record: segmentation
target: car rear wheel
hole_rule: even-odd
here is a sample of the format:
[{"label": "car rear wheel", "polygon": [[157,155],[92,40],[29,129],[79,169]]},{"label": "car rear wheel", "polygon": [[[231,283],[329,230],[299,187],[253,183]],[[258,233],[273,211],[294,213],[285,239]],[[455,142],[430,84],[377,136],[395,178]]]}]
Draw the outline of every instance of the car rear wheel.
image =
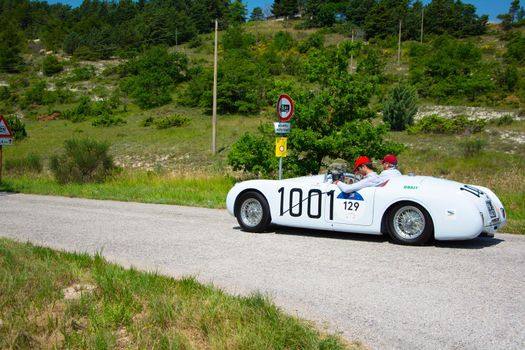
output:
[{"label": "car rear wheel", "polygon": [[257,192],[246,192],[239,197],[236,203],[236,217],[239,224],[243,230],[251,232],[262,232],[267,228],[271,220],[270,212],[268,204],[264,196]]},{"label": "car rear wheel", "polygon": [[388,231],[393,240],[397,243],[409,245],[421,245],[426,243],[433,235],[433,225],[431,217],[425,209],[416,203],[401,203],[390,209],[388,216]]}]

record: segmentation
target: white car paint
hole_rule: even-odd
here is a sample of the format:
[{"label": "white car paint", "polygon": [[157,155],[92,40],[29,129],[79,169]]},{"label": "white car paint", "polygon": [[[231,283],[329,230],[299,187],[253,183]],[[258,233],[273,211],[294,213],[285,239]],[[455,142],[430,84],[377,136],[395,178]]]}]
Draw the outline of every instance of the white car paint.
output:
[{"label": "white car paint", "polygon": [[[338,187],[325,179],[325,174],[280,180],[252,180],[238,183],[229,191],[226,201],[228,212],[236,217],[236,202],[239,195],[249,191],[261,192],[269,205],[271,216],[271,223],[285,226],[380,235],[386,232],[384,219],[394,204],[401,202],[412,202],[420,205],[428,212],[432,220],[435,240],[455,240],[472,239],[483,233],[493,234],[506,223],[506,212],[501,202],[493,192],[486,188],[433,177],[421,176],[401,176],[390,179],[386,184],[378,187],[368,187],[346,196]],[[495,213],[489,213],[488,202],[494,207]]]}]

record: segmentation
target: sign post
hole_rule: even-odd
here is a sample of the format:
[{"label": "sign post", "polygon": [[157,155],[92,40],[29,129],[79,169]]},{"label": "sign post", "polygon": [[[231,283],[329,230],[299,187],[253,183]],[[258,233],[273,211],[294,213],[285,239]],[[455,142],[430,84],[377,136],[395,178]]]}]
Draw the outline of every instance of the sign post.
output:
[{"label": "sign post", "polygon": [[274,123],[275,132],[278,136],[276,139],[276,157],[279,157],[279,180],[283,179],[282,178],[282,167],[283,157],[286,157],[287,149],[287,138],[285,135],[289,134],[291,129],[289,121],[294,113],[294,107],[292,99],[287,94],[283,94],[279,96],[277,103],[277,114],[279,118],[280,122]]},{"label": "sign post", "polygon": [[13,143],[13,138],[14,136],[5,119],[3,115],[0,115],[0,184],[2,180],[3,155],[3,145],[12,145]]}]

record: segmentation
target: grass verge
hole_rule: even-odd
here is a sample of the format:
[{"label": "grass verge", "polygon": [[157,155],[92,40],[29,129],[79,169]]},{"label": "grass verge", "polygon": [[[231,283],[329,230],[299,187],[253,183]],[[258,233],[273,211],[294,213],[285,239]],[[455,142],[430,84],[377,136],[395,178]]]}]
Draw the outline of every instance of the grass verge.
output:
[{"label": "grass verge", "polygon": [[211,208],[224,208],[227,193],[234,183],[234,179],[225,176],[213,175],[208,176],[204,175],[194,176],[188,174],[182,175],[157,174],[153,172],[135,171],[122,173],[112,177],[103,183],[77,184],[70,184],[60,185],[52,178],[46,175],[20,176],[4,178],[0,184],[0,191],[4,191],[87,198],[152,203],[171,204],[206,207]]},{"label": "grass verge", "polygon": [[248,296],[230,296],[216,288],[199,284],[193,277],[177,280],[153,273],[140,272],[132,268],[126,269],[107,262],[99,255],[92,257],[86,254],[71,254],[0,238],[0,281],[2,288],[0,295],[0,348],[71,348],[94,349],[118,348],[141,349],[341,349],[364,349],[359,343],[348,344],[335,335],[327,335],[320,332],[307,322],[284,314],[265,296],[258,293]]}]

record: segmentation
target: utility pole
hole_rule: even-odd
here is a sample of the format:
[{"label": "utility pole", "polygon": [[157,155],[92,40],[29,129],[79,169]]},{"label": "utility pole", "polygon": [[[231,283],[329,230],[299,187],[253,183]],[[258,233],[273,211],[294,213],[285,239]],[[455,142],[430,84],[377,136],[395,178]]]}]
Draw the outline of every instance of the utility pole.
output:
[{"label": "utility pole", "polygon": [[216,135],[217,113],[217,64],[218,52],[217,54],[218,46],[218,21],[219,20],[215,19],[215,31],[214,54],[214,68],[213,91],[213,95],[212,118],[212,154],[216,154]]},{"label": "utility pole", "polygon": [[421,31],[420,43],[423,43],[423,37],[424,21],[424,8],[422,5],[421,14],[421,29],[420,33]]},{"label": "utility pole", "polygon": [[398,66],[400,65],[401,53],[401,37],[402,25],[402,21],[400,18],[399,23],[399,30],[398,45],[398,49],[397,62]]},{"label": "utility pole", "polygon": [[[352,46],[352,50],[350,60],[350,73],[354,72],[353,71],[353,46]],[[354,30],[352,27],[351,36],[351,41],[353,45],[354,42]]]}]

